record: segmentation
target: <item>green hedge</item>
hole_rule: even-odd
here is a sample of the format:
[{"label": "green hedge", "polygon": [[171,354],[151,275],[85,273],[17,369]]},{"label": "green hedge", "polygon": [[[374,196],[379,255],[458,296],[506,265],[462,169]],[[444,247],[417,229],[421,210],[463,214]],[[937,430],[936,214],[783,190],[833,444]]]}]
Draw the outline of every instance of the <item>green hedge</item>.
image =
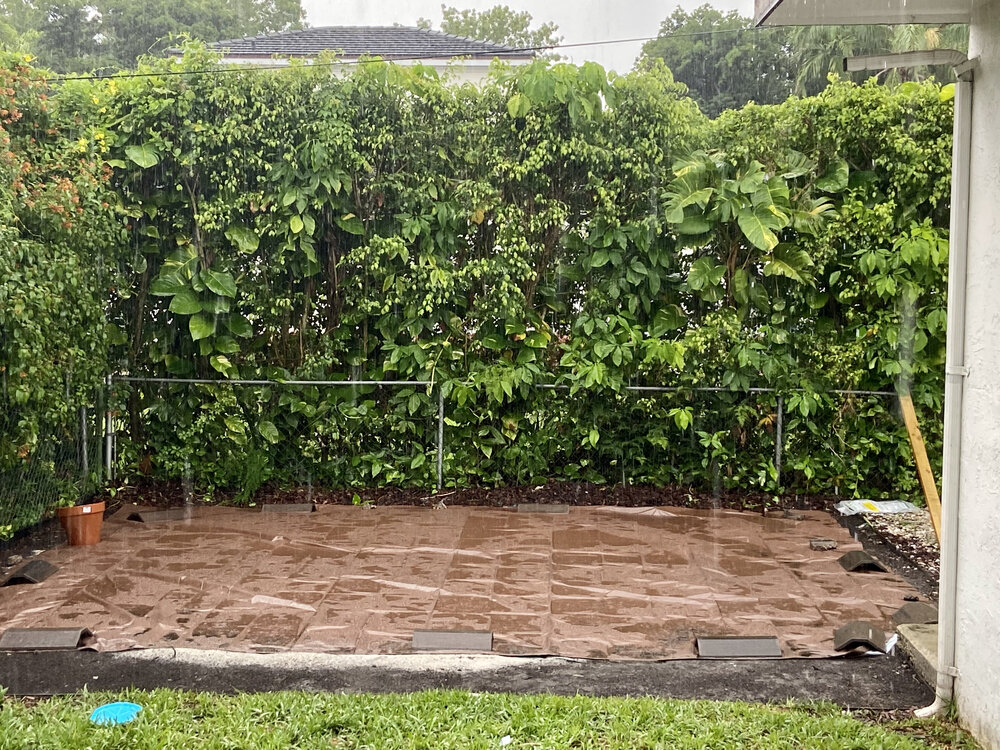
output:
[{"label": "green hedge", "polygon": [[[834,389],[913,389],[933,457],[940,439],[951,102],[948,91],[929,83],[889,87],[835,83],[817,97],[704,118],[664,68],[610,79],[596,64],[499,67],[481,88],[441,82],[432,70],[369,62],[346,77],[332,77],[323,65],[201,74],[217,61],[193,46],[180,61],[150,61],[142,77],[44,85],[63,118],[53,131],[4,123],[17,148],[52,170],[61,150],[86,155],[72,169],[95,176],[77,226],[52,235],[87,277],[64,296],[76,316],[105,317],[108,324],[35,321],[55,338],[27,339],[27,355],[5,344],[0,361],[10,374],[73,346],[74,378],[115,370],[132,376],[434,381],[434,389],[248,388],[132,384],[118,387],[123,468],[250,492],[263,481],[314,481],[333,486],[433,483],[438,387],[446,398],[448,482],[483,484],[535,482],[549,478],[684,484],[784,491],[911,497],[917,490],[905,437],[889,398],[831,396]],[[60,382],[53,372],[17,399],[28,421],[56,405]],[[27,256],[40,259],[53,243],[32,241],[17,193],[0,197]],[[747,393],[757,387],[777,388],[785,398],[785,471],[779,484],[774,465],[775,396]],[[624,390],[627,385],[678,385],[682,392],[653,397]],[[19,107],[38,106],[38,86],[17,94]],[[18,322],[0,311],[0,332],[17,338]],[[8,461],[19,440],[3,436]],[[51,141],[52,155],[31,150]]]}]

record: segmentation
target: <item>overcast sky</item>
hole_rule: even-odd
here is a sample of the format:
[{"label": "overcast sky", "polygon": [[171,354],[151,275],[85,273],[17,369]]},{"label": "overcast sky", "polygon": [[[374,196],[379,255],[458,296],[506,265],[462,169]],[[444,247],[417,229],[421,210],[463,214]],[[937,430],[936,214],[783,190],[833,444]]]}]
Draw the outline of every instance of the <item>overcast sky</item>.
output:
[{"label": "overcast sky", "polygon": [[[669,0],[663,3],[640,0],[449,0],[445,4],[455,7],[482,10],[501,4],[531,13],[535,23],[552,22],[557,24],[566,44],[655,36],[660,24],[678,5],[691,10],[706,0]],[[307,15],[307,22],[312,26],[345,25],[414,25],[419,17],[429,18],[438,29],[441,19],[441,0],[301,0]],[[642,42],[570,48],[561,52],[577,64],[593,59],[610,69],[627,73],[641,49]],[[712,5],[722,10],[739,10],[744,16],[752,16],[754,0],[713,0]]]}]

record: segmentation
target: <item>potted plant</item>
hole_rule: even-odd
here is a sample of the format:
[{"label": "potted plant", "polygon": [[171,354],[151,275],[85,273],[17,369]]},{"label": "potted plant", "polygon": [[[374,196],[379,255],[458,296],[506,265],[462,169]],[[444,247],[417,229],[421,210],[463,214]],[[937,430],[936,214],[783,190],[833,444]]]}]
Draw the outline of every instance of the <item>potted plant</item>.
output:
[{"label": "potted plant", "polygon": [[69,546],[84,546],[97,544],[100,540],[106,503],[102,501],[96,502],[83,501],[66,503],[66,499],[62,499],[56,511],[60,523],[67,535]]}]

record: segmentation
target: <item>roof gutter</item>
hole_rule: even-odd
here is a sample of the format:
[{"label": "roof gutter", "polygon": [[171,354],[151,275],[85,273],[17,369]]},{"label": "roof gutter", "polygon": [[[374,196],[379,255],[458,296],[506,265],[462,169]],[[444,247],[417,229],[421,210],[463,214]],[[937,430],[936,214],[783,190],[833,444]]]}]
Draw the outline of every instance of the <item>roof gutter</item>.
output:
[{"label": "roof gutter", "polygon": [[755,25],[760,26],[764,25],[783,0],[756,0]]}]

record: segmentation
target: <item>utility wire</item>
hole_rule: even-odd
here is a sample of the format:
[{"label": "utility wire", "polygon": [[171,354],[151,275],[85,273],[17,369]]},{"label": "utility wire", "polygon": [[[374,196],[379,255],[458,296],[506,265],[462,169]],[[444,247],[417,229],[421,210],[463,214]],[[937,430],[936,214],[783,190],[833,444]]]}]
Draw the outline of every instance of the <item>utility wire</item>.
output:
[{"label": "utility wire", "polygon": [[[540,52],[575,48],[652,41],[658,39],[710,36],[749,32],[769,31],[777,27],[766,27],[759,29],[744,28],[734,29],[722,29],[700,32],[681,32],[664,35],[538,46],[529,46],[507,49],[502,52],[469,53],[468,51],[451,53],[441,52],[429,55],[394,56],[365,60],[335,60],[321,63],[313,62],[309,64],[313,67],[353,66],[372,63],[461,58],[484,59],[503,58],[513,53]],[[230,65],[226,67],[195,70],[181,70],[150,72],[136,72],[63,76],[55,76],[48,80],[53,83],[72,81],[126,79],[170,76],[211,75],[241,72],[247,68],[237,65]],[[246,66],[258,70],[280,70],[288,67],[287,63],[283,64]],[[280,54],[275,53],[274,57],[281,58]]]}]

